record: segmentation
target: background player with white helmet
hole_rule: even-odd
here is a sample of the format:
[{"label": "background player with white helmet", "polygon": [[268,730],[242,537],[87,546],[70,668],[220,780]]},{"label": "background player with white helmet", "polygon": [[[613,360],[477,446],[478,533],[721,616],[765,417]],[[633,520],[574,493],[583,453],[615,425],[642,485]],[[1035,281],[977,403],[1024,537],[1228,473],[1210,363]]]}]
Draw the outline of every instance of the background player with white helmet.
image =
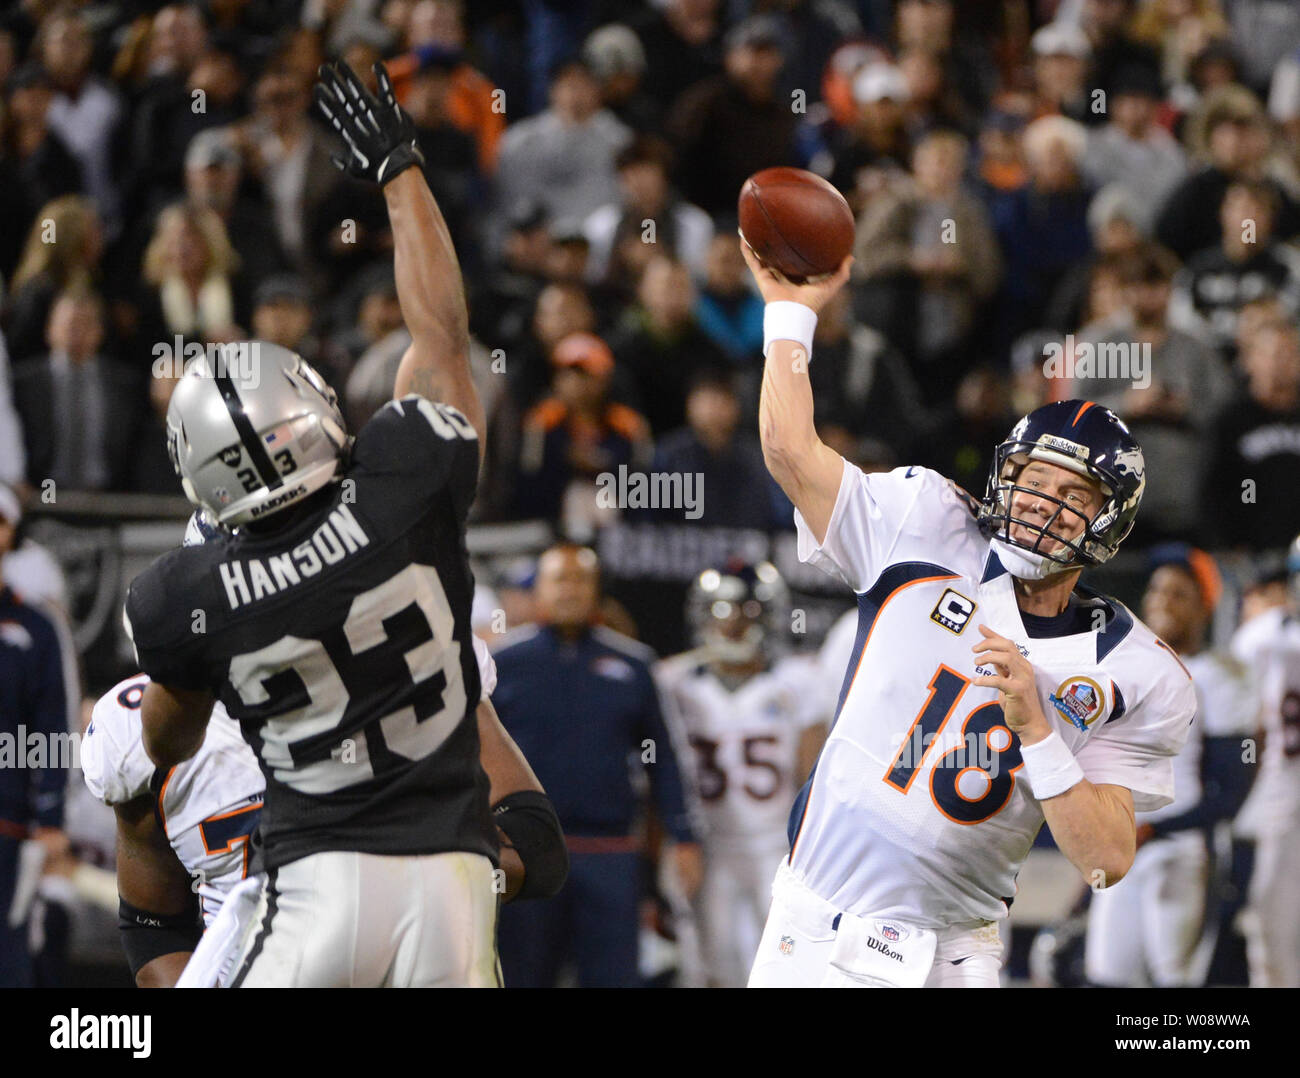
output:
[{"label": "background player with white helmet", "polygon": [[1121,987],[1176,987],[1203,985],[1217,934],[1211,921],[1207,924],[1210,860],[1207,842],[1219,822],[1231,821],[1247,797],[1256,767],[1243,761],[1243,741],[1255,735],[1260,703],[1246,668],[1230,656],[1207,648],[1206,633],[1223,585],[1210,555],[1179,543],[1152,550],[1153,572],[1143,597],[1142,618],[1179,657],[1193,678],[1198,700],[1197,716],[1186,746],[1174,760],[1176,800],[1162,809],[1136,814],[1138,847],[1132,868],[1119,885],[1092,894],[1085,951],[1085,972],[1091,985]]},{"label": "background player with white helmet", "polygon": [[[262,812],[265,783],[255,755],[220,702],[216,705],[197,754],[164,773],[154,766],[143,748],[140,708],[150,678],[142,674],[120,681],[97,702],[81,748],[82,776],[93,795],[116,812],[118,839],[119,926],[132,973],[140,987],[168,987],[177,982],[204,928],[212,929],[233,890],[257,870],[255,832]],[[482,688],[477,714],[483,768],[491,785],[490,796],[497,825],[512,830],[516,810],[545,798],[539,783],[499,721],[489,699],[496,680],[495,663],[477,636],[473,642]],[[558,887],[567,858],[558,829],[540,842],[526,826],[516,851],[502,859],[505,878],[497,884],[506,901],[518,896],[527,880],[530,895],[544,896]],[[223,982],[235,953],[228,947],[208,970],[193,975],[199,985]],[[196,511],[186,528],[185,546],[197,545],[220,533]],[[242,926],[236,923],[229,935],[237,941]],[[534,867],[531,881],[522,854]],[[503,830],[503,844],[512,843]]]},{"label": "background player with white helmet", "polygon": [[691,586],[686,609],[696,648],[660,662],[655,673],[667,705],[694,750],[694,787],[700,807],[705,858],[704,880],[695,901],[705,979],[717,987],[744,986],[765,918],[772,873],[788,850],[785,828],[789,808],[824,739],[827,713],[821,708],[815,667],[805,658],[781,654],[780,640],[788,619],[788,593],[775,567],[765,561],[754,565],[738,563],[704,571]]},{"label": "background player with white helmet", "polygon": [[[142,702],[143,744],[154,765],[167,769],[198,752],[218,696],[253,748],[267,784],[260,830],[268,879],[260,896],[258,929],[247,943],[234,983],[248,985],[497,985],[493,870],[498,854],[474,714],[481,688],[469,624],[473,585],[465,544],[465,522],[476,488],[484,415],[469,369],[467,315],[458,264],[445,222],[423,176],[414,125],[398,105],[382,65],[376,65],[378,99],[343,65],[321,68],[316,102],[348,147],[337,164],[383,188],[393,234],[398,298],[412,341],[399,366],[394,398],[349,441],[332,391],[299,356],[273,345],[225,346],[214,360],[193,363],[174,391],[167,418],[170,451],[188,497],[231,531],[203,545],[167,554],[132,582],[125,609],[141,667],[152,679]],[[461,927],[455,933],[434,930],[451,919]]]},{"label": "background player with white helmet", "polygon": [[1269,609],[1243,624],[1232,639],[1232,653],[1249,667],[1260,696],[1264,739],[1255,786],[1239,820],[1239,831],[1255,840],[1255,860],[1245,924],[1251,987],[1300,987],[1300,535],[1290,546],[1287,563],[1288,595],[1286,604]]},{"label": "background player with white helmet", "polygon": [[772,906],[749,982],[753,986],[997,986],[1002,950],[996,922],[1005,917],[1020,867],[1045,820],[1062,851],[1089,883],[1105,887],[1124,877],[1135,855],[1134,809],[1153,810],[1173,800],[1173,768],[1196,708],[1192,683],[1173,655],[1121,603],[1075,588],[1081,570],[1111,558],[1132,526],[1145,484],[1142,451],[1115,414],[1086,400],[1050,404],[1025,416],[997,450],[982,504],[933,471],[915,467],[867,476],[824,444],[816,433],[808,371],[817,312],[846,281],[851,258],[832,277],[795,285],[767,268],[746,247],[745,256],[767,303],[760,432],[769,469],[795,505],[800,557],[843,579],[857,593],[859,628],[832,731],[791,818],[792,851],[774,881]]}]

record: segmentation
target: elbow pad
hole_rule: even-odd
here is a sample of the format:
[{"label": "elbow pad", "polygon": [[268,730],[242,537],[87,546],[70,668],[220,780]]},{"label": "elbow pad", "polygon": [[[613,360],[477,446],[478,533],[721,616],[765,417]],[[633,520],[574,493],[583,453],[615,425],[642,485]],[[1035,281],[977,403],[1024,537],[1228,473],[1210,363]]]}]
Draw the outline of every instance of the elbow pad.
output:
[{"label": "elbow pad", "polygon": [[195,903],[184,913],[170,915],[158,914],[134,907],[119,896],[119,928],[132,976],[154,959],[163,955],[178,952],[192,952],[204,932]]},{"label": "elbow pad", "polygon": [[500,800],[492,809],[494,823],[507,837],[524,866],[524,882],[515,899],[546,898],[557,894],[567,878],[568,866],[567,849],[561,827],[549,798],[543,792],[523,791],[510,794]]}]

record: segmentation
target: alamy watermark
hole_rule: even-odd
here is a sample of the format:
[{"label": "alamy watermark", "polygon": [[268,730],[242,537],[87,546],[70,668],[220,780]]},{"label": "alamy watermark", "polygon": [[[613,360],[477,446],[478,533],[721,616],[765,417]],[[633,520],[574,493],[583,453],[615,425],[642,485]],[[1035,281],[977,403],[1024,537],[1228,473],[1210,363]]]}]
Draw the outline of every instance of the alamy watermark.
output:
[{"label": "alamy watermark", "polygon": [[626,465],[620,465],[617,473],[603,472],[596,477],[596,503],[600,509],[683,509],[685,519],[698,520],[702,514],[704,478],[703,473],[659,472],[649,473],[629,470]]},{"label": "alamy watermark", "polygon": [[1063,342],[1051,341],[1044,346],[1043,377],[1050,379],[1084,380],[1096,378],[1131,381],[1133,388],[1146,389],[1151,385],[1151,346],[1150,342],[1114,341],[1092,342],[1075,340],[1073,334],[1067,334]]},{"label": "alamy watermark", "polygon": [[208,370],[217,378],[228,377],[240,383],[241,387],[255,388],[259,385],[261,364],[260,341],[246,341],[223,343],[204,343],[185,340],[177,334],[171,342],[163,341],[156,343],[152,350],[153,359],[151,371],[154,378],[181,378],[190,364],[200,359],[206,360]]}]

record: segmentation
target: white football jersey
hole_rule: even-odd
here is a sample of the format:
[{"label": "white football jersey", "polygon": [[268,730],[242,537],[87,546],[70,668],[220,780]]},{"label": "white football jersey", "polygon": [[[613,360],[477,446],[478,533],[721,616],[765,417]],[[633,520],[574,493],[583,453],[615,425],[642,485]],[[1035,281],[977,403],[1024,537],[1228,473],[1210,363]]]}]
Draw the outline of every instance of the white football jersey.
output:
[{"label": "white football jersey", "polygon": [[706,842],[731,845],[753,841],[782,843],[800,777],[796,775],[799,742],[804,729],[830,718],[821,707],[815,668],[808,659],[788,655],[731,691],[695,653],[662,660],[655,669],[660,691],[693,752],[691,771],[704,823]]},{"label": "white football jersey", "polygon": [[860,916],[889,917],[934,929],[1003,919],[1020,867],[1045,819],[1021,768],[1019,743],[1004,723],[996,689],[972,684],[991,668],[978,667],[972,647],[982,640],[980,623],[1013,641],[1034,666],[1043,710],[1092,783],[1127,786],[1139,811],[1154,810],[1173,801],[1173,758],[1186,738],[1197,705],[1191,679],[1169,649],[1120,603],[1087,593],[1079,597],[1093,621],[1090,630],[1059,637],[1030,637],[1023,625],[1011,578],[979,530],[972,499],[949,481],[929,469],[909,468],[869,476],[847,463],[824,542],[820,546],[797,511],[799,557],[841,578],[857,593],[859,620],[845,699],[810,781],[796,803],[791,867],[796,877],[827,902]]},{"label": "white football jersey", "polygon": [[1300,827],[1300,620],[1286,607],[1274,607],[1262,613],[1239,628],[1232,641],[1232,653],[1249,668],[1260,698],[1264,745],[1259,760],[1259,773],[1244,812],[1260,827]]},{"label": "white football jersey", "polygon": [[155,767],[143,748],[140,706],[149,678],[142,674],[119,683],[97,702],[82,744],[81,758],[86,784],[94,796],[110,806],[148,795],[153,799],[156,816],[180,863],[194,882],[206,925],[214,919],[228,890],[247,876],[251,834],[259,821],[265,784],[254,753],[244,741],[238,725],[218,702],[214,707],[202,744],[194,756],[163,773]]},{"label": "white football jersey", "polygon": [[[206,926],[212,924],[228,892],[247,876],[251,836],[260,818],[265,782],[256,757],[221,703],[215,703],[202,745],[193,757],[164,772],[154,766],[143,746],[140,708],[149,678],[142,673],[117,684],[97,702],[81,745],[81,763],[86,785],[97,799],[112,807],[148,794],[154,801],[155,815],[177,857],[195,884]],[[472,638],[482,686],[481,699],[487,699],[496,686],[496,668],[484,642]]]},{"label": "white football jersey", "polygon": [[1228,655],[1206,650],[1182,660],[1193,680],[1198,703],[1196,718],[1184,749],[1174,758],[1174,783],[1176,794],[1174,802],[1155,811],[1137,814],[1137,823],[1150,822],[1183,814],[1193,808],[1202,796],[1201,764],[1204,738],[1247,738],[1256,735],[1259,716],[1259,700],[1247,668]]}]

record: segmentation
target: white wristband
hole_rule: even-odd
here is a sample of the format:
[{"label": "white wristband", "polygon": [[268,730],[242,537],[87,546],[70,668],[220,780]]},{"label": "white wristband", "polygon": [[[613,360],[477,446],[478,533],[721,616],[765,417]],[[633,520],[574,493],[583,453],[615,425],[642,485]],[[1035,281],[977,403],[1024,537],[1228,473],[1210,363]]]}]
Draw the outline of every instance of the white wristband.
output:
[{"label": "white wristband", "polygon": [[1024,773],[1034,797],[1040,801],[1064,793],[1085,778],[1084,772],[1072,752],[1057,732],[1053,731],[1048,737],[1032,745],[1021,745],[1021,755],[1024,765]]},{"label": "white wristband", "polygon": [[791,301],[772,301],[765,305],[763,326],[764,332],[763,355],[767,355],[772,343],[777,340],[789,340],[801,345],[810,361],[812,352],[813,338],[818,318],[817,313],[805,305]]}]

